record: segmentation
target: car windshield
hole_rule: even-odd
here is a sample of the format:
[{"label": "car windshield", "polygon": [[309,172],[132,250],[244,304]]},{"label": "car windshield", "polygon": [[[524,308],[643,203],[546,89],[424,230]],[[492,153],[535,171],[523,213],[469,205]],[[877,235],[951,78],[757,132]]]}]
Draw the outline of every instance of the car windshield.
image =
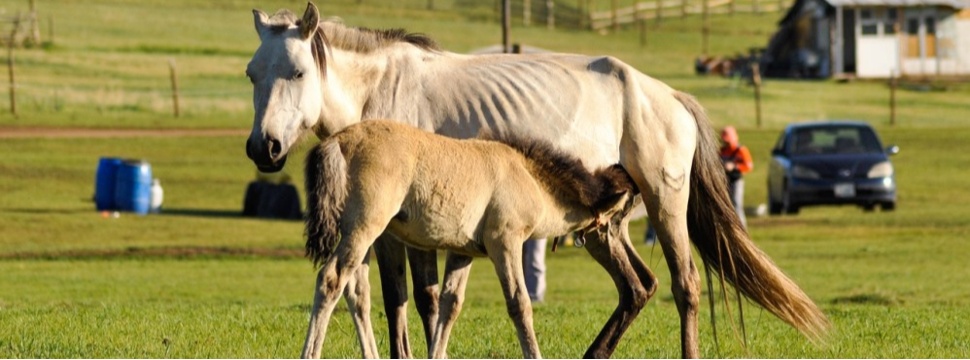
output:
[{"label": "car windshield", "polygon": [[792,144],[792,154],[797,155],[828,154],[848,154],[879,153],[883,151],[873,131],[869,127],[851,126],[829,126],[827,127],[813,127],[797,129],[794,133],[794,140]]}]

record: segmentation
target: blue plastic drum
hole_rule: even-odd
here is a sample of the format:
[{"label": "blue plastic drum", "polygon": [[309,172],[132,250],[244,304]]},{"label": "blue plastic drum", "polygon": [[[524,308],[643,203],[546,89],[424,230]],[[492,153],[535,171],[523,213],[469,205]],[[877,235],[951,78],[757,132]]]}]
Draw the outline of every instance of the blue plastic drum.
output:
[{"label": "blue plastic drum", "polygon": [[133,212],[142,215],[148,214],[150,207],[152,179],[152,175],[151,166],[146,162],[138,160],[127,160],[122,162],[117,171],[117,180],[115,196],[115,200],[119,210]]},{"label": "blue plastic drum", "polygon": [[95,202],[97,211],[110,210],[117,210],[115,198],[117,174],[117,169],[121,166],[122,160],[117,158],[101,157],[98,166],[96,173],[95,188]]}]

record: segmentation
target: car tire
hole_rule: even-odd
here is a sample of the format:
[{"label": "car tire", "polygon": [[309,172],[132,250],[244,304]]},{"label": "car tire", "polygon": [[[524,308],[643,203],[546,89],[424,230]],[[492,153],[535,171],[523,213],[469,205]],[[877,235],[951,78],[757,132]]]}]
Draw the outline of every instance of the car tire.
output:
[{"label": "car tire", "polygon": [[894,202],[885,202],[880,205],[880,207],[882,211],[894,211],[896,206],[896,203]]},{"label": "car tire", "polygon": [[795,215],[799,214],[799,205],[792,203],[787,185],[787,181],[783,188],[782,193],[783,198],[781,204],[782,211],[784,214]]},{"label": "car tire", "polygon": [[771,201],[769,201],[769,215],[781,215],[783,211],[782,204],[777,202]]},{"label": "car tire", "polygon": [[772,195],[771,197],[770,191],[771,187],[769,183],[768,189],[769,189],[768,201],[769,209],[769,214],[774,216],[782,214],[782,204],[780,201],[776,201]]}]

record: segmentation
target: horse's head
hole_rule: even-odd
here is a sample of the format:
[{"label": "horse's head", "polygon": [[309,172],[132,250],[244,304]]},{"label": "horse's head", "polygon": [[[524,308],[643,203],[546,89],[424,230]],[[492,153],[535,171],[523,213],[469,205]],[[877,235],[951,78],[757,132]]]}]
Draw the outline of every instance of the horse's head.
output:
[{"label": "horse's head", "polygon": [[602,186],[599,199],[593,204],[592,209],[596,218],[594,222],[596,226],[608,225],[611,221],[624,218],[632,210],[639,191],[635,183],[626,170],[620,164],[616,164],[597,171],[595,175],[600,178]]},{"label": "horse's head", "polygon": [[282,169],[289,150],[299,139],[302,133],[315,126],[321,114],[322,100],[321,77],[325,74],[324,45],[320,36],[315,37],[320,19],[318,9],[309,2],[302,19],[297,19],[291,12],[283,10],[270,17],[258,10],[253,10],[256,30],[261,42],[247,67],[246,73],[253,85],[253,102],[255,115],[251,134],[247,141],[247,155],[262,172],[274,172]]}]

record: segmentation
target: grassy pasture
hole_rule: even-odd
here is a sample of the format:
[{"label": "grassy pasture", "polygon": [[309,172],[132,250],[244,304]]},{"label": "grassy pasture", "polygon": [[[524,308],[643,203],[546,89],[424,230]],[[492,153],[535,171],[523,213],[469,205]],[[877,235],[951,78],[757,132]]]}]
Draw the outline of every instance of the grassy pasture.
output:
[{"label": "grassy pasture", "polygon": [[[297,357],[305,330],[313,273],[310,264],[300,257],[302,223],[239,218],[243,192],[254,171],[244,153],[242,137],[215,137],[83,139],[0,139],[0,338],[0,358]],[[765,128],[755,128],[751,88],[730,79],[695,77],[690,67],[700,48],[699,16],[651,27],[647,48],[639,48],[634,28],[607,35],[515,25],[512,40],[556,50],[616,56],[674,86],[696,94],[718,125],[737,124],[758,165],[747,181],[746,203],[764,203],[767,154],[781,126],[790,121],[823,117],[851,117],[876,122],[884,142],[899,144],[903,151],[894,158],[900,190],[899,209],[890,213],[866,213],[851,207],[805,208],[799,216],[749,219],[754,240],[820,304],[835,325],[827,342],[813,346],[777,320],[751,306],[745,308],[748,348],[740,346],[722,307],[718,307],[720,347],[715,347],[704,293],[701,329],[702,355],[710,357],[843,358],[970,358],[970,336],[963,328],[970,320],[970,272],[965,265],[970,231],[970,184],[965,180],[970,154],[960,148],[969,136],[966,100],[970,87],[957,83],[945,92],[899,91],[899,126],[886,127],[888,92],[881,82],[768,81],[763,91]],[[9,127],[34,126],[122,128],[248,128],[251,118],[249,86],[242,72],[257,41],[252,28],[250,8],[302,10],[304,3],[288,1],[101,1],[38,2],[40,12],[55,16],[57,36],[53,47],[17,51],[20,117],[0,113],[0,132]],[[545,357],[579,357],[615,306],[615,291],[608,277],[582,250],[567,248],[549,256],[549,301],[536,307],[536,328]],[[459,1],[436,0],[437,11],[423,11],[424,1],[380,2],[343,0],[318,3],[326,15],[339,15],[352,25],[405,28],[431,35],[450,50],[465,51],[498,42],[499,35],[489,9]],[[473,269],[466,307],[451,339],[452,357],[521,357],[491,265],[480,259]],[[147,158],[166,190],[165,214],[101,219],[90,201],[98,156]],[[615,355],[622,358],[678,357],[678,317],[669,290],[669,276],[660,249],[638,244],[640,253],[660,279],[660,290],[628,332]],[[712,53],[725,55],[765,44],[779,14],[715,16]],[[331,324],[324,354],[333,357],[359,357],[350,319],[340,309]],[[177,61],[183,95],[183,118],[169,115],[168,59]],[[376,271],[372,271],[379,349],[387,356],[386,332]],[[412,309],[410,334],[417,356],[426,355],[417,316]],[[302,190],[301,151],[293,155],[287,169]],[[26,1],[0,1],[0,9],[25,8]],[[636,222],[630,232],[642,235],[644,223]]]}]

